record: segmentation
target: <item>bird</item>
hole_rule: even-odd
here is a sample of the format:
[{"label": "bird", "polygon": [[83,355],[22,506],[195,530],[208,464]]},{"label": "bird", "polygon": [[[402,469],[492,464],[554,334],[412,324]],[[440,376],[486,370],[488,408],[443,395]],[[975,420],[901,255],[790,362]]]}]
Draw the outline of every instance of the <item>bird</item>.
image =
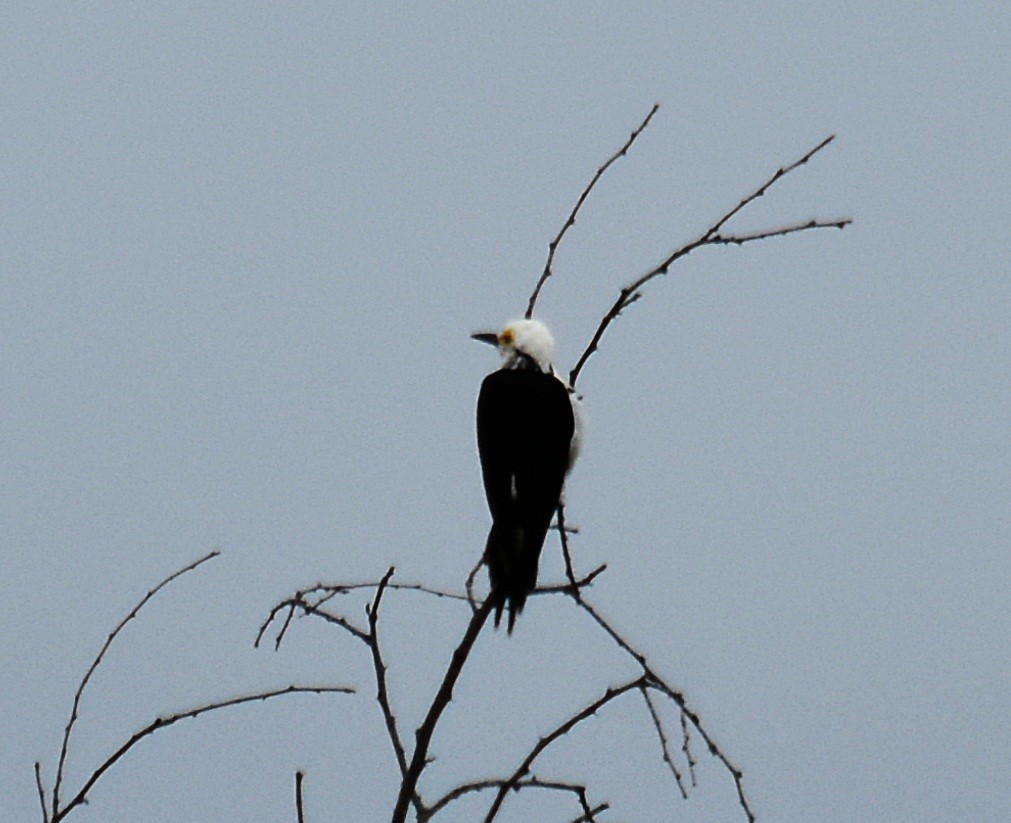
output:
[{"label": "bird", "polygon": [[504,607],[508,606],[508,631],[510,635],[529,594],[536,588],[539,558],[547,532],[562,496],[565,480],[579,452],[581,421],[580,405],[572,389],[561,378],[552,366],[554,340],[546,325],[535,319],[510,321],[501,331],[472,334],[473,339],[496,346],[502,358],[501,367],[484,377],[479,393],[477,407],[477,441],[485,492],[492,520],[484,555],[490,578],[490,599],[495,610],[495,627],[499,626]]}]

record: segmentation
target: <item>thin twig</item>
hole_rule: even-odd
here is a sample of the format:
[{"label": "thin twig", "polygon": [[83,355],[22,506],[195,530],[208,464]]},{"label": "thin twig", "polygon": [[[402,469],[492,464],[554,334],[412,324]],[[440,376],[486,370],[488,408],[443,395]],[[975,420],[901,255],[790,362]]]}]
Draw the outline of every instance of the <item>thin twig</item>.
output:
[{"label": "thin twig", "polygon": [[592,190],[611,165],[626,154],[634,142],[649,123],[653,116],[659,108],[659,104],[655,104],[637,129],[632,132],[625,144],[598,169],[579,197],[572,211],[556,236],[549,245],[549,253],[542,273],[529,299],[525,315],[527,319],[532,317],[535,304],[537,300],[542,287],[552,273],[552,264],[558,246],[569,228],[575,223],[577,214]]},{"label": "thin twig", "polygon": [[497,815],[508,791],[519,781],[528,774],[533,763],[540,754],[557,739],[567,734],[572,728],[593,715],[607,704],[628,691],[641,688],[648,684],[648,675],[645,674],[620,686],[609,688],[604,695],[591,703],[581,711],[570,717],[548,734],[540,738],[537,743],[507,781],[500,787],[492,804],[485,818],[485,823],[491,823]]},{"label": "thin twig", "polygon": [[[580,784],[560,781],[548,781],[532,776],[513,782],[504,778],[480,780],[458,785],[444,795],[430,807],[423,821],[430,819],[451,803],[469,794],[495,789],[503,789],[517,791],[533,788],[566,792],[576,795],[583,813],[580,819],[592,820],[594,814],[602,810],[600,806],[591,809],[586,796],[586,787]],[[608,804],[602,804],[604,809]]]},{"label": "thin twig", "polygon": [[[395,569],[392,565],[380,582],[374,599],[368,611],[369,628],[368,643],[371,651],[377,688],[377,699],[383,715],[389,737],[395,753],[402,780],[406,777],[407,765],[405,750],[397,727],[396,718],[389,699],[386,675],[387,670],[382,657],[377,629],[380,603]],[[419,814],[423,812],[424,808],[420,798],[415,791],[411,800]]]},{"label": "thin twig", "polygon": [[647,688],[643,686],[640,690],[646,704],[661,745],[663,758],[674,778],[683,799],[688,800],[688,793],[680,771],[675,764],[670,751],[668,739],[665,732],[658,712],[650,696]]},{"label": "thin twig", "polygon": [[474,593],[474,582],[479,571],[485,562],[483,555],[475,565],[466,579],[465,588],[468,602],[471,608],[472,612],[476,612],[478,608],[478,603]]},{"label": "thin twig", "polygon": [[568,533],[565,525],[564,510],[564,502],[559,502],[557,509],[557,518],[558,530],[565,566],[567,579],[568,579],[572,589],[573,595],[578,601],[579,593],[579,588],[576,582],[570,553],[568,543]]},{"label": "thin twig", "polygon": [[82,679],[75,694],[70,717],[65,729],[52,794],[52,818],[58,821],[59,797],[72,732],[79,715],[80,704],[86,687],[113,642],[120,632],[160,590],[181,576],[219,555],[220,551],[211,551],[206,555],[165,578],[144,596],[110,633]]},{"label": "thin twig", "polygon": [[[278,648],[298,608],[307,614],[318,613],[322,616],[327,613],[318,612],[320,607],[335,596],[358,590],[378,588],[381,581],[370,581],[361,583],[333,584],[319,583],[299,591],[273,608],[261,626],[254,642],[254,647],[258,647],[267,630],[281,612],[287,609],[288,612],[275,639],[275,649]],[[393,590],[415,591],[437,597],[458,600],[467,600],[466,596],[413,583],[389,583],[387,587]],[[364,642],[368,634],[345,620],[331,614],[332,622],[344,621],[341,626]],[[314,603],[306,598],[318,596]]]},{"label": "thin twig", "polygon": [[607,569],[607,564],[602,564],[585,576],[573,582],[569,582],[562,584],[539,586],[532,591],[529,595],[564,594],[574,597],[574,592],[577,593],[582,589],[591,585],[596,578]]},{"label": "thin twig", "polygon": [[413,754],[406,775],[402,781],[392,818],[393,823],[403,823],[406,819],[409,803],[415,794],[418,781],[428,761],[428,749],[438,721],[452,697],[455,684],[475,642],[493,607],[493,603],[489,598],[473,614],[462,639],[453,654],[447,671],[424,720],[417,730],[415,736],[416,740]]},{"label": "thin twig", "polygon": [[[327,600],[336,595],[349,593],[357,590],[368,589],[374,589],[381,585],[381,581],[368,581],[359,583],[339,584],[318,584],[301,592],[302,595],[323,594]],[[441,598],[460,600],[465,599],[464,595],[416,583],[396,583],[390,582],[386,587],[391,590],[412,591],[426,594]],[[322,600],[317,602],[317,605],[322,605]]]},{"label": "thin twig", "polygon": [[764,184],[747,196],[736,206],[724,214],[708,231],[709,236],[714,235],[734,216],[755,200],[763,196],[768,189],[782,178],[801,166],[806,164],[810,159],[836,139],[834,134],[827,137],[798,160],[787,166],[779,168]]},{"label": "thin twig", "polygon": [[821,228],[831,228],[842,229],[853,222],[851,218],[838,218],[833,220],[822,220],[812,219],[805,222],[787,225],[749,233],[726,235],[719,233],[709,239],[706,245],[742,245],[749,242],[783,236],[804,231]]},{"label": "thin twig", "polygon": [[596,819],[595,815],[607,810],[610,808],[610,804],[605,802],[606,803],[601,803],[574,819],[571,823],[595,823]]},{"label": "thin twig", "polygon": [[680,714],[680,722],[683,742],[682,746],[682,750],[688,765],[691,782],[693,787],[697,786],[697,782],[695,769],[696,761],[691,751],[690,729],[685,711],[681,709]]},{"label": "thin twig", "polygon": [[675,690],[655,675],[651,675],[650,687],[664,694],[674,702],[684,712],[688,719],[703,739],[711,755],[720,760],[732,777],[737,791],[739,804],[746,815],[749,823],[753,823],[756,819],[745,794],[743,784],[743,771],[733,764],[702,725],[697,713],[687,707],[683,694]]},{"label": "thin twig", "polygon": [[846,217],[829,221],[812,220],[802,223],[737,235],[723,235],[719,232],[726,223],[748,205],[765,194],[768,189],[783,177],[806,163],[834,139],[832,134],[795,162],[779,169],[759,187],[724,214],[696,239],[680,247],[671,253],[658,265],[621,289],[618,297],[603,317],[590,341],[569,374],[569,385],[575,387],[579,375],[588,358],[596,351],[604,332],[623,310],[641,298],[643,286],[656,277],[667,273],[673,263],[700,247],[710,245],[742,245],[749,242],[820,228],[843,228],[852,221]]},{"label": "thin twig", "polygon": [[44,789],[42,784],[41,773],[41,765],[37,760],[34,765],[35,780],[41,809],[43,816],[43,823],[49,823],[49,814],[46,802]]},{"label": "thin twig", "polygon": [[295,792],[297,819],[297,823],[304,823],[303,800],[303,788],[304,772],[298,770],[295,775]]},{"label": "thin twig", "polygon": [[63,808],[57,808],[53,814],[52,823],[59,823],[75,808],[85,802],[87,795],[101,776],[119,760],[136,744],[145,738],[184,719],[192,718],[217,710],[251,702],[262,701],[281,696],[299,693],[321,694],[326,693],[354,693],[354,688],[343,686],[300,686],[292,685],[285,688],[247,695],[207,704],[182,712],[158,718],[135,733],[99,766],[95,769],[74,798]]},{"label": "thin twig", "polygon": [[254,643],[254,648],[258,648],[267,630],[280,612],[287,609],[287,614],[275,638],[274,645],[276,651],[279,647],[292,621],[296,609],[300,609],[306,614],[317,616],[328,622],[339,626],[364,643],[368,644],[368,634],[343,617],[320,609],[317,605],[310,603],[296,593],[296,595],[276,605],[270,612],[264,622],[260,627]]},{"label": "thin twig", "polygon": [[639,664],[644,673],[645,685],[663,694],[675,703],[702,738],[711,754],[721,761],[734,780],[740,806],[745,813],[750,823],[754,823],[755,817],[745,794],[743,786],[743,772],[736,767],[715,741],[703,725],[697,713],[689,707],[683,693],[670,686],[649,664],[645,656],[638,651],[609,624],[585,599],[585,597],[575,601],[620,647]]}]

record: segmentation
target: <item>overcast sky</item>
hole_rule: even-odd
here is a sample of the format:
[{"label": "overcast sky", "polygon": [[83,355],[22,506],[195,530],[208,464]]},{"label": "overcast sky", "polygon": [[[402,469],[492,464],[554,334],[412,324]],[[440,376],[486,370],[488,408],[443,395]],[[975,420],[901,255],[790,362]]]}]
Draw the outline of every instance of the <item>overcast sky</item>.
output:
[{"label": "overcast sky", "polygon": [[[772,174],[833,132],[839,139],[730,224],[741,232],[814,217],[853,216],[854,226],[692,254],[614,324],[580,379],[590,428],[567,492],[578,568],[609,564],[590,597],[680,689],[743,773],[759,821],[1005,821],[1011,818],[1011,516],[1011,284],[1008,243],[1011,208],[1011,14],[1005,4],[771,4],[562,3],[551,9],[429,3],[383,12],[371,4],[9,4],[1,15],[0,401],[0,820],[40,820],[31,764],[50,787],[75,687],[107,634],[157,580],[215,548],[223,555],[169,588],[125,629],[86,693],[67,770],[65,795],[135,730],[167,711],[296,681],[356,685],[358,696],[294,697],[185,722],[145,741],[104,776],[75,821],[293,821],[292,775],[304,768],[309,822],[387,820],[398,778],[362,644],[308,619],[295,623],[281,652],[251,648],[257,627],[275,601],[311,582],[376,579],[393,563],[401,580],[457,589],[481,552],[488,526],[472,428],[477,386],[497,357],[467,336],[521,315],[552,238],[591,175],[658,101],[652,125],[596,189],[561,249],[538,308],[557,336],[559,366],[569,369],[620,286],[653,266]],[[512,638],[489,630],[480,640],[437,737],[421,791],[432,798],[456,782],[510,772],[542,733],[634,671],[565,600],[532,599]],[[539,777],[584,780],[615,821],[743,821],[730,777],[696,742],[699,784],[686,803],[675,793],[640,699],[629,696],[545,755]],[[390,594],[383,620],[393,699],[410,738],[469,614],[466,605]],[[504,820],[572,820],[572,797],[510,798]],[[541,579],[560,580],[559,549],[548,541]],[[474,820],[477,804],[462,804],[445,820]],[[361,599],[340,605],[361,620]]]}]

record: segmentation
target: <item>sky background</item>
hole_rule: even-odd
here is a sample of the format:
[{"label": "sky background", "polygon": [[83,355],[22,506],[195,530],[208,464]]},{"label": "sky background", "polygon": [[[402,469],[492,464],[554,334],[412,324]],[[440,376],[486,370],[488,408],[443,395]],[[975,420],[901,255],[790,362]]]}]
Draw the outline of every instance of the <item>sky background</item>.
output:
[{"label": "sky background", "polygon": [[[472,430],[477,387],[497,358],[467,336],[521,315],[551,240],[589,178],[658,101],[652,125],[598,186],[560,250],[537,311],[556,333],[559,366],[570,368],[618,289],[703,229],[765,179],[833,132],[837,141],[732,222],[739,232],[810,218],[854,217],[854,226],[690,255],[615,324],[580,378],[590,429],[567,492],[578,568],[609,564],[591,599],[688,698],[722,748],[741,768],[759,821],[1005,821],[1011,818],[1011,413],[1009,231],[1011,208],[1011,14],[1004,3],[770,4],[565,3],[524,9],[487,4],[173,4],[7,4],[0,14],[0,418],[0,820],[40,820],[31,764],[51,787],[62,733],[78,682],[109,631],[157,580],[215,548],[223,555],[169,588],[125,629],[86,693],[68,765],[65,795],[135,730],[168,711],[293,682],[356,685],[358,696],[293,697],[184,722],[145,741],[103,777],[73,821],[294,821],[293,772],[304,768],[309,822],[387,820],[398,778],[362,645],[309,619],[296,623],[280,653],[251,644],[272,604],[311,582],[376,579],[394,563],[400,580],[458,589],[482,550],[488,525]],[[531,600],[513,635],[483,634],[437,735],[422,791],[432,798],[459,781],[509,773],[541,734],[635,670],[561,597]],[[550,751],[537,774],[588,782],[591,799],[614,805],[600,820],[743,821],[730,776],[697,745],[699,786],[686,803],[675,794],[640,699],[629,696]],[[391,691],[406,737],[418,723],[469,614],[459,603],[389,594],[382,622]],[[578,812],[571,796],[511,798],[502,820],[571,820]],[[558,545],[547,543],[541,579],[560,580]],[[481,804],[461,804],[441,820],[474,820]],[[341,604],[360,620],[362,600]]]}]

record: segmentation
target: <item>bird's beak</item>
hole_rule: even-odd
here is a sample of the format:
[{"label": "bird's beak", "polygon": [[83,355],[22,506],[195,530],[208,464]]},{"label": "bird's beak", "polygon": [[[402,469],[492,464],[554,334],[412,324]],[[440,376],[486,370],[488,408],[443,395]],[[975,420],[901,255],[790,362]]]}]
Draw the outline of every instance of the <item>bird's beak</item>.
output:
[{"label": "bird's beak", "polygon": [[476,333],[471,335],[472,339],[482,342],[497,346],[498,344],[498,334],[491,332],[484,332],[482,333]]}]

